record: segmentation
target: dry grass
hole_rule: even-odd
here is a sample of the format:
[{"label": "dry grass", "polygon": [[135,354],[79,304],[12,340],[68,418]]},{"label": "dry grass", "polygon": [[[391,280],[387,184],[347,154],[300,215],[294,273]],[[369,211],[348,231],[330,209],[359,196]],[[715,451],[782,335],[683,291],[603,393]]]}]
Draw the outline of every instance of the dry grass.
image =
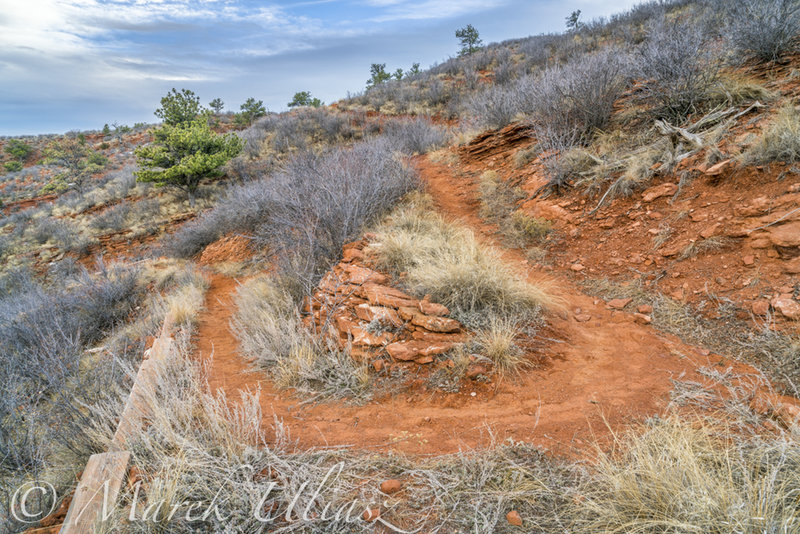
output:
[{"label": "dry grass", "polygon": [[480,216],[486,219],[493,220],[499,220],[509,215],[514,209],[516,204],[523,196],[519,189],[512,187],[506,182],[501,179],[495,171],[486,171],[479,177],[478,188],[481,200]]},{"label": "dry grass", "polygon": [[665,532],[732,533],[791,532],[796,528],[800,509],[797,493],[800,482],[800,444],[789,437],[755,438],[733,437],[727,428],[707,422],[702,425],[674,416],[662,421],[657,421],[643,432],[639,429],[618,441],[618,452],[599,453],[595,475],[585,489],[578,532],[637,533]]},{"label": "dry grass", "polygon": [[268,371],[280,387],[297,389],[318,398],[347,398],[354,401],[365,401],[372,395],[372,380],[365,363],[357,363],[347,348],[342,349],[320,334],[311,333],[304,325],[299,312],[288,290],[277,281],[264,274],[251,279],[238,288],[235,300],[237,307],[231,326],[239,339],[244,353],[252,358],[256,365]]},{"label": "dry grass", "polygon": [[683,260],[697,256],[704,253],[716,251],[721,249],[728,245],[730,241],[723,237],[713,236],[711,237],[691,242],[681,253],[678,260]]},{"label": "dry grass", "polygon": [[538,144],[534,144],[526,148],[518,150],[514,153],[513,160],[514,166],[519,169],[526,166],[539,157],[541,153],[541,149]]},{"label": "dry grass", "polygon": [[376,230],[377,240],[370,248],[381,268],[395,273],[406,272],[404,282],[413,293],[420,295],[430,294],[432,299],[448,306],[455,317],[470,327],[488,326],[492,319],[518,316],[536,319],[543,308],[551,308],[557,304],[547,287],[530,285],[503,262],[494,250],[479,244],[470,230],[446,222],[426,207],[427,200],[418,198],[405,206],[395,210]]},{"label": "dry grass", "polygon": [[766,164],[775,161],[794,162],[800,160],[800,115],[794,107],[786,106],[780,110],[768,128],[760,138],[743,153],[742,157],[743,161],[750,164]]},{"label": "dry grass", "polygon": [[477,346],[479,354],[487,358],[492,362],[495,369],[502,375],[518,374],[527,363],[524,352],[517,344],[517,340],[522,334],[522,327],[516,320],[509,318],[503,319],[494,319],[489,326],[478,331],[474,338],[474,342]]},{"label": "dry grass", "polygon": [[717,84],[708,92],[709,104],[712,106],[720,105],[731,106],[737,106],[748,105],[754,102],[766,103],[774,99],[776,95],[756,80],[730,75],[726,75],[721,77]]},{"label": "dry grass", "polygon": [[519,211],[515,211],[501,223],[501,230],[506,241],[510,246],[517,247],[525,247],[536,244],[541,244],[548,236],[552,230],[552,225],[548,220],[531,216]]}]

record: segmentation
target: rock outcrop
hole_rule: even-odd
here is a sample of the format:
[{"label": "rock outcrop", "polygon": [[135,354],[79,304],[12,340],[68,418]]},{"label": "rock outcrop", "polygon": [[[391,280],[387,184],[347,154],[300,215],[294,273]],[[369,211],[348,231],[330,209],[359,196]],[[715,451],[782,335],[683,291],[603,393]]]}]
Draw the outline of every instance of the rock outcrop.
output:
[{"label": "rock outcrop", "polygon": [[432,302],[428,296],[420,300],[392,285],[390,276],[377,270],[369,264],[364,249],[367,243],[366,239],[345,245],[342,261],[331,269],[323,278],[313,296],[306,303],[304,310],[307,314],[306,324],[317,331],[331,336],[344,346],[350,343],[354,357],[369,358],[386,355],[397,361],[425,364],[432,362],[435,356],[448,352],[465,339],[465,332],[462,324],[448,316],[450,312],[444,305]]}]

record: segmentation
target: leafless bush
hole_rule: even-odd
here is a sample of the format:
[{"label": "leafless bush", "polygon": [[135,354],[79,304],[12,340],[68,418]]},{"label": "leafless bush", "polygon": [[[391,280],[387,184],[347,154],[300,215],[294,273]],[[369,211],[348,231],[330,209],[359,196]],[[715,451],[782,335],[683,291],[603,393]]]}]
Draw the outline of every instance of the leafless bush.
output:
[{"label": "leafless bush", "polygon": [[467,106],[469,114],[483,127],[498,128],[505,126],[516,120],[526,113],[531,111],[532,104],[529,98],[527,89],[532,85],[532,80],[529,76],[507,86],[494,85],[472,96],[468,101]]},{"label": "leafless bush", "polygon": [[735,2],[724,2],[725,13],[730,18],[729,39],[742,56],[764,62],[780,60],[790,53],[796,51],[800,32],[800,3],[796,0],[739,0]]},{"label": "leafless bush", "polygon": [[531,120],[538,131],[557,136],[560,140],[573,139],[582,143],[587,142],[596,130],[602,129],[608,124],[615,102],[626,85],[628,75],[626,71],[627,55],[618,49],[611,48],[602,52],[579,57],[563,66],[547,69],[536,83],[530,85],[530,93],[528,97],[535,105]]},{"label": "leafless bush", "polygon": [[131,211],[131,205],[124,201],[103,211],[94,217],[89,224],[94,228],[101,230],[119,231],[125,227],[127,219]]},{"label": "leafless bush", "polygon": [[83,348],[96,341],[130,314],[140,295],[134,270],[99,265],[100,274],[90,275],[84,270],[79,275],[59,282],[63,288],[45,288],[23,272],[7,282],[0,298],[0,333],[4,346],[0,356],[0,475],[22,471],[28,472],[40,470],[43,455],[57,445],[78,454],[90,452],[91,445],[76,427],[85,422],[81,402],[88,402],[105,389],[108,393],[117,379],[106,382],[110,375],[121,371],[108,368],[86,374],[80,363]]},{"label": "leafless bush", "polygon": [[447,132],[444,128],[434,124],[430,119],[424,117],[408,120],[396,120],[388,122],[385,127],[385,135],[404,152],[410,154],[423,154],[432,149],[440,148],[446,144],[447,138]]},{"label": "leafless bush", "polygon": [[653,111],[657,116],[680,121],[693,112],[706,100],[709,92],[718,80],[721,65],[719,54],[712,44],[708,42],[700,24],[695,24],[689,21],[668,21],[661,19],[650,26],[646,41],[638,47],[637,73],[641,80],[641,88],[647,101],[653,105]]},{"label": "leafless bush", "polygon": [[173,254],[186,257],[195,254],[208,244],[229,232],[249,232],[255,244],[269,250],[290,270],[294,270],[296,279],[309,288],[341,253],[342,245],[356,237],[363,226],[387,210],[403,195],[416,186],[416,175],[395,154],[396,147],[385,138],[358,143],[351,149],[336,149],[324,154],[306,153],[291,160],[283,171],[271,177],[233,188],[226,199],[215,208],[170,237],[168,248]]}]

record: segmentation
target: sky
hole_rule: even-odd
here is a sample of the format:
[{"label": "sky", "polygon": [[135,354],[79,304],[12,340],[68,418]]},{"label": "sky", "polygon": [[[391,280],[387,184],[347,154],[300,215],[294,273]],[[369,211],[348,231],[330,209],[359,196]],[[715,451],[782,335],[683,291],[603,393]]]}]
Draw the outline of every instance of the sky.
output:
[{"label": "sky", "polygon": [[417,61],[425,68],[455,55],[459,46],[453,32],[468,23],[476,27],[485,43],[564,30],[564,19],[572,10],[581,9],[583,21],[629,9],[637,0],[297,0],[0,0],[0,136],[55,133],[102,128],[104,124],[154,123],[158,120],[153,114],[163,96],[173,87],[193,89],[204,105],[217,96],[234,112],[249,96],[263,101],[269,111],[283,111],[295,92],[306,90],[328,103],[364,89],[371,63],[387,63],[387,70],[407,69]]}]

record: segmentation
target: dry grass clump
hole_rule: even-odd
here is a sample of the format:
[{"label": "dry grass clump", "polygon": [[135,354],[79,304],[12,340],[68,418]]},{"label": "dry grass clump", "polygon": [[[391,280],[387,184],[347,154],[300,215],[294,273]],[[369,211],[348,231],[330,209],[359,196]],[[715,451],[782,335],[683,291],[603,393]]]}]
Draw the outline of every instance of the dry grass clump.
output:
[{"label": "dry grass clump", "polygon": [[480,214],[483,218],[496,220],[505,217],[513,210],[515,205],[523,196],[518,188],[513,187],[499,177],[496,172],[491,170],[485,172],[479,177],[478,188],[481,200]]},{"label": "dry grass clump", "polygon": [[599,453],[596,472],[584,490],[577,532],[701,532],[705,533],[758,532],[788,532],[795,529],[800,508],[796,493],[800,483],[800,444],[789,436],[768,438],[732,436],[726,428],[694,423],[675,416],[655,423],[643,433],[639,430],[619,441],[619,452]]},{"label": "dry grass clump", "polygon": [[744,162],[752,164],[766,164],[775,161],[794,162],[800,160],[800,115],[794,107],[786,106],[781,109],[769,127],[763,134],[742,156]]},{"label": "dry grass clump", "polygon": [[494,318],[488,326],[477,331],[473,340],[477,347],[479,354],[491,360],[495,369],[502,375],[518,373],[527,362],[524,351],[517,345],[517,341],[523,332],[522,327],[514,318]]},{"label": "dry grass clump", "polygon": [[503,234],[509,244],[513,246],[522,247],[543,242],[552,231],[552,225],[548,220],[536,217],[530,216],[520,211],[515,211],[503,221],[501,225]]},{"label": "dry grass clump", "polygon": [[251,357],[258,366],[267,370],[281,387],[298,389],[323,398],[349,398],[353,400],[366,400],[371,394],[371,379],[365,366],[355,361],[347,350],[339,347],[306,329],[301,319],[300,313],[288,289],[279,282],[265,275],[252,278],[238,288],[235,299],[237,310],[231,325],[239,339],[244,353]]},{"label": "dry grass clump", "polygon": [[781,385],[786,391],[795,397],[800,397],[800,329],[793,332],[777,332],[771,329],[767,323],[762,329],[751,334],[740,342],[745,351],[751,353],[756,361],[762,362],[777,383]]},{"label": "dry grass clump", "polygon": [[541,309],[554,306],[554,299],[545,287],[535,286],[526,282],[503,262],[495,251],[478,243],[471,231],[465,228],[447,223],[439,216],[412,201],[409,205],[395,210],[377,230],[377,242],[371,248],[381,268],[397,273],[406,272],[404,282],[411,291],[419,295],[430,294],[432,299],[448,306],[455,317],[470,327],[487,326],[492,319],[516,316],[535,318],[539,316]]}]

